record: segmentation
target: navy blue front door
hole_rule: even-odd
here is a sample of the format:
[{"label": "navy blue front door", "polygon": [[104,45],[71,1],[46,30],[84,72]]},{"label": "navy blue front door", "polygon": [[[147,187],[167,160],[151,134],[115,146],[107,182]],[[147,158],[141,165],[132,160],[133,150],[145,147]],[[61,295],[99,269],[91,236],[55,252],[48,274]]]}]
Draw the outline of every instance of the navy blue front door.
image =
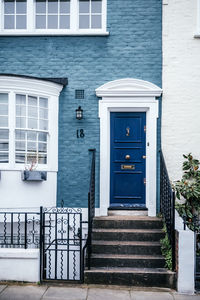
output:
[{"label": "navy blue front door", "polygon": [[127,112],[121,113],[111,113],[111,163],[110,167],[111,171],[110,194],[110,207],[145,207],[145,181],[146,135],[146,112],[137,112],[131,113]]}]

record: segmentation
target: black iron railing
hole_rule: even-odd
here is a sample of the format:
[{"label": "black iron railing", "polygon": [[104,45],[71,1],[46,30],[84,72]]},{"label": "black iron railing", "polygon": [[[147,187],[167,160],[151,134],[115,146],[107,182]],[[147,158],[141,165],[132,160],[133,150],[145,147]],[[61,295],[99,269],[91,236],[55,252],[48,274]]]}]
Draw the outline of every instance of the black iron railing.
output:
[{"label": "black iron railing", "polygon": [[39,248],[40,244],[40,213],[15,212],[0,212],[0,248]]},{"label": "black iron railing", "polygon": [[175,267],[175,193],[171,185],[168,174],[165,162],[162,151],[161,150],[160,161],[160,210],[166,225],[168,237],[171,245],[172,253],[172,268],[174,271]]},{"label": "black iron railing", "polygon": [[[82,269],[84,273],[85,261],[85,251],[87,248],[87,266],[90,271],[91,248],[92,236],[92,228],[93,220],[95,216],[95,163],[96,153],[96,149],[89,149],[90,152],[92,152],[91,172],[90,175],[90,182],[88,196],[88,234],[85,246],[83,248],[83,254],[82,259],[83,257],[82,268]],[[82,280],[84,280],[84,275],[82,272]]]}]

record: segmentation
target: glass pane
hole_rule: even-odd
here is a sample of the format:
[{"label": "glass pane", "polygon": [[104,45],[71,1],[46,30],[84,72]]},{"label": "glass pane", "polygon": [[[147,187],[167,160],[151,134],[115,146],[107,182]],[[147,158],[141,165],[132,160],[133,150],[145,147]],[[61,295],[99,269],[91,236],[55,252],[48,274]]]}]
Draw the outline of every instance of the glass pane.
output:
[{"label": "glass pane", "polygon": [[27,155],[27,162],[28,164],[32,164],[32,166],[35,166],[37,163],[37,157],[36,153],[31,153],[33,154],[29,153]]},{"label": "glass pane", "polygon": [[38,118],[38,112],[37,107],[33,107],[29,106],[28,109],[28,117],[33,117]]},{"label": "glass pane", "polygon": [[0,117],[0,127],[8,127],[8,117]]},{"label": "glass pane", "polygon": [[101,13],[102,7],[102,1],[92,1],[91,4],[91,12],[94,13]]},{"label": "glass pane", "polygon": [[8,163],[8,153],[2,153],[4,152],[1,153],[0,151],[0,163]]},{"label": "glass pane", "polygon": [[38,138],[39,141],[47,141],[47,133],[39,133]]},{"label": "glass pane", "polygon": [[39,104],[39,106],[44,108],[48,108],[48,100],[49,99],[40,97]]},{"label": "glass pane", "polygon": [[2,130],[1,128],[0,133],[0,140],[7,140],[9,137],[9,131],[7,130]]},{"label": "glass pane", "polygon": [[26,116],[26,106],[18,105],[16,105],[16,116]]},{"label": "glass pane", "polygon": [[39,120],[39,129],[44,130],[48,130],[48,121],[44,120]]},{"label": "glass pane", "polygon": [[101,28],[101,15],[92,15],[91,20],[91,28]]},{"label": "glass pane", "polygon": [[49,0],[48,3],[48,13],[54,13],[54,14],[58,13],[58,1],[53,0]]},{"label": "glass pane", "polygon": [[24,15],[17,15],[16,18],[16,29],[26,29],[26,16]]},{"label": "glass pane", "polygon": [[5,15],[4,18],[4,28],[7,29],[14,29],[15,28],[14,23],[14,15]]},{"label": "glass pane", "polygon": [[23,118],[17,117],[16,118],[16,127],[19,128],[26,128],[26,118],[21,117]]},{"label": "glass pane", "polygon": [[70,13],[70,1],[64,0],[60,0],[60,12],[61,14]]},{"label": "glass pane", "polygon": [[15,145],[15,151],[25,151],[25,142],[16,142]]},{"label": "glass pane", "polygon": [[26,138],[26,132],[22,130],[16,130],[15,133],[15,139],[18,140],[25,140]]},{"label": "glass pane", "polygon": [[37,106],[37,97],[28,96],[28,105],[35,106]]},{"label": "glass pane", "polygon": [[46,13],[46,1],[42,0],[37,0],[36,3],[36,13]]},{"label": "glass pane", "polygon": [[41,164],[47,164],[47,156],[45,155],[39,155],[38,158],[38,163]]},{"label": "glass pane", "polygon": [[19,14],[26,14],[26,0],[22,1],[24,0],[17,0],[16,3],[16,13]]},{"label": "glass pane", "polygon": [[60,29],[69,29],[70,27],[70,16],[60,16]]},{"label": "glass pane", "polygon": [[37,150],[36,143],[37,142],[28,142],[27,145],[27,151],[31,152],[35,152]]},{"label": "glass pane", "polygon": [[8,105],[0,104],[0,115],[8,115]]},{"label": "glass pane", "polygon": [[26,96],[25,95],[21,95],[17,94],[16,97],[16,104],[24,104],[25,106],[26,102]]},{"label": "glass pane", "polygon": [[84,29],[90,28],[89,27],[89,15],[82,15],[80,16],[79,17],[79,28]]},{"label": "glass pane", "polygon": [[28,128],[33,129],[37,129],[38,126],[37,125],[38,122],[37,119],[30,119],[29,117],[28,122]]},{"label": "glass pane", "polygon": [[38,147],[38,151],[41,152],[47,152],[47,144],[45,143],[39,143]]},{"label": "glass pane", "polygon": [[38,16],[37,14],[36,19],[36,28],[39,29],[45,29],[46,27],[46,16]]},{"label": "glass pane", "polygon": [[40,119],[48,119],[48,110],[46,109],[40,108],[40,116],[39,114]]},{"label": "glass pane", "polygon": [[1,105],[3,103],[7,104],[5,103],[8,103],[8,94],[2,93],[0,93],[0,101]]},{"label": "glass pane", "polygon": [[16,154],[15,158],[15,162],[18,163],[25,163],[25,154]]},{"label": "glass pane", "polygon": [[27,132],[27,140],[29,140],[36,141],[37,139],[37,133],[35,132]]},{"label": "glass pane", "polygon": [[89,1],[79,1],[79,13],[89,13]]},{"label": "glass pane", "polygon": [[8,151],[8,144],[9,146],[8,142],[0,142],[0,151],[5,150],[3,151]]},{"label": "glass pane", "polygon": [[13,14],[15,13],[14,6],[14,1],[12,0],[4,0],[4,14]]},{"label": "glass pane", "polygon": [[48,15],[48,29],[57,29],[58,27],[58,16],[56,15]]}]

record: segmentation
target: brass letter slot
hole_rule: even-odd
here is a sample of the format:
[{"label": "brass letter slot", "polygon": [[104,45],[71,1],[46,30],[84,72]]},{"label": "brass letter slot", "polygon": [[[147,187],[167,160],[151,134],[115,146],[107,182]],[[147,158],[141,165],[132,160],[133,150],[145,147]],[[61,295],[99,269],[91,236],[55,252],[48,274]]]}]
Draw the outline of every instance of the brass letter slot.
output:
[{"label": "brass letter slot", "polygon": [[134,170],[135,169],[135,165],[121,165],[121,169],[124,170]]}]

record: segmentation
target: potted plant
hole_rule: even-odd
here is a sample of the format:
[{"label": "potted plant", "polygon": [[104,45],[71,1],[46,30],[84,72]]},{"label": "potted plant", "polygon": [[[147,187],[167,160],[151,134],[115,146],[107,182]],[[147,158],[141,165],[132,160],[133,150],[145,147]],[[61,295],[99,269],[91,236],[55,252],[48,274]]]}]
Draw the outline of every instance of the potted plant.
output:
[{"label": "potted plant", "polygon": [[42,181],[47,180],[47,172],[45,171],[37,171],[36,169],[38,165],[37,155],[31,155],[33,156],[29,156],[28,161],[30,161],[30,164],[26,164],[25,166],[25,170],[23,171],[22,172],[22,180],[25,181]]}]

